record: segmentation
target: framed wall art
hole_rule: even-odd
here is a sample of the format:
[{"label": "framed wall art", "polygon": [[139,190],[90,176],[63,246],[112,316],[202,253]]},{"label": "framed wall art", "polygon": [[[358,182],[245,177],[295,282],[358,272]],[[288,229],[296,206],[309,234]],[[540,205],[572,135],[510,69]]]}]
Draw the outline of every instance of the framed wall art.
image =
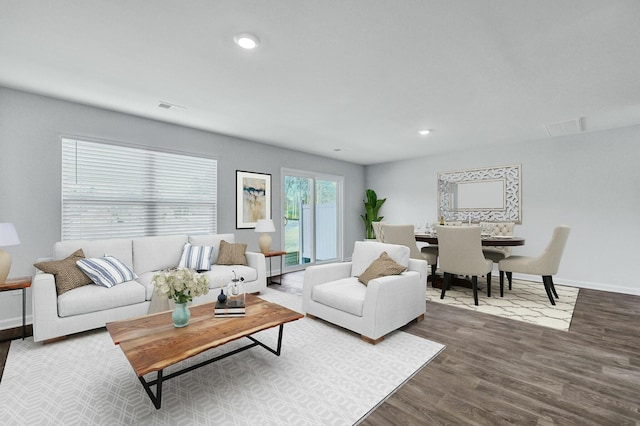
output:
[{"label": "framed wall art", "polygon": [[260,219],[271,219],[271,174],[258,173],[236,170],[236,229],[246,229],[255,228],[256,222]]}]

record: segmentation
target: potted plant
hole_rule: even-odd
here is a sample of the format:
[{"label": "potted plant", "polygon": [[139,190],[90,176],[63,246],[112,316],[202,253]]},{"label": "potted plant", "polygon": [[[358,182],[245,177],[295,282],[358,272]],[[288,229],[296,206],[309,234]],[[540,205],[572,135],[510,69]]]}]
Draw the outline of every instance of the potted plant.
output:
[{"label": "potted plant", "polygon": [[366,195],[367,199],[363,201],[365,209],[365,214],[361,216],[365,224],[366,239],[374,239],[375,235],[372,223],[381,221],[384,217],[378,215],[379,210],[386,200],[386,198],[382,199],[378,199],[375,191],[371,189],[366,189]]}]

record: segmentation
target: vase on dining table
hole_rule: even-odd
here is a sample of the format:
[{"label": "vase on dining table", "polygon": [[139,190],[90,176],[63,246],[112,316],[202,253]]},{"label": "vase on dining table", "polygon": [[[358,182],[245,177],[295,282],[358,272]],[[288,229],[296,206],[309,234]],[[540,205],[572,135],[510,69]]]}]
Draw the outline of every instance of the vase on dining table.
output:
[{"label": "vase on dining table", "polygon": [[186,303],[175,303],[175,307],[172,314],[172,318],[174,325],[174,327],[179,328],[187,326],[189,322],[191,314],[189,309]]}]

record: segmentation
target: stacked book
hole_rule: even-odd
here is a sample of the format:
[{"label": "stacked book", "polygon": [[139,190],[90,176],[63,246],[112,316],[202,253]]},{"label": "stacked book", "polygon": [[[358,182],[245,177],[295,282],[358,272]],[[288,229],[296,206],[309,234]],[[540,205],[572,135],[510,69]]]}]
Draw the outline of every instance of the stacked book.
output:
[{"label": "stacked book", "polygon": [[224,303],[217,301],[214,310],[214,317],[244,317],[246,312],[244,301],[240,300],[228,300]]}]

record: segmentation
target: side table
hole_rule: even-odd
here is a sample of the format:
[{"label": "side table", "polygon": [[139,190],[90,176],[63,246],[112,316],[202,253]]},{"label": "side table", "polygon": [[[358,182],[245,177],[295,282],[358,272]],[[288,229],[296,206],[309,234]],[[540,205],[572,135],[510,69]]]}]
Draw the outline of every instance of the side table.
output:
[{"label": "side table", "polygon": [[[281,284],[281,279],[283,268],[283,262],[284,256],[288,253],[284,251],[274,251],[270,252],[264,253],[265,258],[269,258],[269,272],[267,285],[272,284]],[[280,272],[278,276],[280,278],[280,282],[274,282],[271,278],[273,277],[272,272],[272,258],[279,255],[281,264],[280,267]]]},{"label": "side table", "polygon": [[[17,278],[13,278],[7,279],[5,283],[0,284],[0,292],[15,290],[20,289],[22,290],[22,339],[24,340],[26,333],[26,289],[31,286],[31,277],[19,277]],[[4,342],[13,339],[9,338],[0,341],[0,342]]]}]

